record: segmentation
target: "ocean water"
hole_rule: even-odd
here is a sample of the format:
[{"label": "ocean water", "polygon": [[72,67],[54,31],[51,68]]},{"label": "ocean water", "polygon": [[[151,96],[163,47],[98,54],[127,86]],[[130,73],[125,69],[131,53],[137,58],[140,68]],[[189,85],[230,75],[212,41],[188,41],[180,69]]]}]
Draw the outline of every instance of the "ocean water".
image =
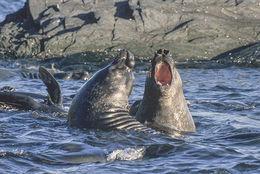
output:
[{"label": "ocean water", "polygon": [[[260,67],[252,68],[237,66],[228,66],[215,68],[211,66],[210,68],[183,68],[179,70],[183,83],[183,90],[198,131],[184,136],[175,137],[162,134],[156,135],[134,132],[119,131],[83,130],[70,127],[67,123],[67,119],[53,114],[48,114],[41,112],[0,109],[0,173],[112,173],[204,173],[215,174],[260,173]],[[37,71],[40,63],[34,63],[26,61],[14,61],[0,60],[0,68],[7,68],[15,72],[8,78],[3,79],[0,73],[0,88],[7,85],[14,87],[18,91],[47,95],[46,88],[40,79],[24,79],[18,73],[22,71]],[[147,65],[140,65],[136,68],[134,86],[129,101],[131,105],[136,100],[142,99],[145,81]],[[71,99],[71,95],[75,94],[84,81],[80,80],[58,80],[62,89],[65,110],[68,110]],[[0,0],[0,22],[8,14],[23,6],[23,1]],[[67,67],[59,67],[65,69]]]},{"label": "ocean water", "polygon": [[27,1],[25,0],[1,0],[0,3],[0,22],[1,22],[5,19],[6,15],[10,14],[17,11],[19,9],[23,7],[25,2]]}]

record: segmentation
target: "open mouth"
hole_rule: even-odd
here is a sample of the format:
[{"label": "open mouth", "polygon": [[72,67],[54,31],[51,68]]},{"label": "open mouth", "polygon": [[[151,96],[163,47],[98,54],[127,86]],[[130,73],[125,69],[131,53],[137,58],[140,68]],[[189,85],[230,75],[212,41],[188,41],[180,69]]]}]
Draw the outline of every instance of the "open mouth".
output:
[{"label": "open mouth", "polygon": [[169,65],[168,64],[164,62],[161,62],[156,65],[155,74],[155,79],[156,83],[160,86],[170,85],[171,83],[172,77]]}]

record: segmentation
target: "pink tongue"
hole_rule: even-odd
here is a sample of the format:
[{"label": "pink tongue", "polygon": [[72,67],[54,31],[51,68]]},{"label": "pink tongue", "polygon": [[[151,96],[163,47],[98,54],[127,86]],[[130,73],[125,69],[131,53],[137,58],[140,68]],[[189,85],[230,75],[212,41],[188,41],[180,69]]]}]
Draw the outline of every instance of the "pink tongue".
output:
[{"label": "pink tongue", "polygon": [[155,79],[157,84],[161,86],[163,86],[171,83],[171,79],[172,79],[171,73],[169,67],[169,65],[163,62],[162,62],[158,65],[157,66],[157,70],[155,74]]}]

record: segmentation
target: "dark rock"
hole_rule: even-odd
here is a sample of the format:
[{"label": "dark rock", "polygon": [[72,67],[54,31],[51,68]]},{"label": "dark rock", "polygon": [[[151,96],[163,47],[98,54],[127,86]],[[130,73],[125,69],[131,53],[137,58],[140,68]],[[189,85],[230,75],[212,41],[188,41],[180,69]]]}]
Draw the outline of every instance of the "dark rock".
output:
[{"label": "dark rock", "polygon": [[211,60],[216,62],[217,63],[228,65],[228,64],[233,65],[251,66],[260,67],[260,42],[256,42],[258,43],[255,43],[244,46],[239,47],[229,51],[223,53],[217,56],[212,58]]},{"label": "dark rock", "polygon": [[28,0],[25,4],[24,8],[13,14],[7,16],[5,21],[0,24],[0,53],[10,55],[16,57],[31,57],[50,58],[70,55],[87,51],[98,51],[125,49],[131,50],[138,57],[150,57],[156,49],[163,48],[168,49],[176,55],[178,61],[205,59],[209,59],[227,51],[253,43],[260,41],[260,5],[259,0],[253,0],[249,1],[243,0],[199,0],[195,1],[191,0],[141,0],[56,0],[48,1]]}]

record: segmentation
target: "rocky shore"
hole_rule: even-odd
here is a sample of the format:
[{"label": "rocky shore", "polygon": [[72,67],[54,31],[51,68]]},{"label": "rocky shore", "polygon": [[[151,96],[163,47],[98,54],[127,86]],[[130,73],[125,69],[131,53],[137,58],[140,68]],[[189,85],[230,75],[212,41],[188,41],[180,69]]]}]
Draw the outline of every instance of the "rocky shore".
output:
[{"label": "rocky shore", "polygon": [[159,48],[163,48],[171,50],[177,57],[177,61],[196,60],[208,60],[221,54],[233,49],[255,43],[259,43],[260,39],[260,4],[259,0],[175,0],[82,0],[27,0],[24,7],[16,13],[8,15],[5,20],[0,25],[0,54],[19,58],[24,57],[50,58],[59,57],[90,51],[114,51],[125,48],[134,53],[137,57],[142,58],[150,57]]}]

